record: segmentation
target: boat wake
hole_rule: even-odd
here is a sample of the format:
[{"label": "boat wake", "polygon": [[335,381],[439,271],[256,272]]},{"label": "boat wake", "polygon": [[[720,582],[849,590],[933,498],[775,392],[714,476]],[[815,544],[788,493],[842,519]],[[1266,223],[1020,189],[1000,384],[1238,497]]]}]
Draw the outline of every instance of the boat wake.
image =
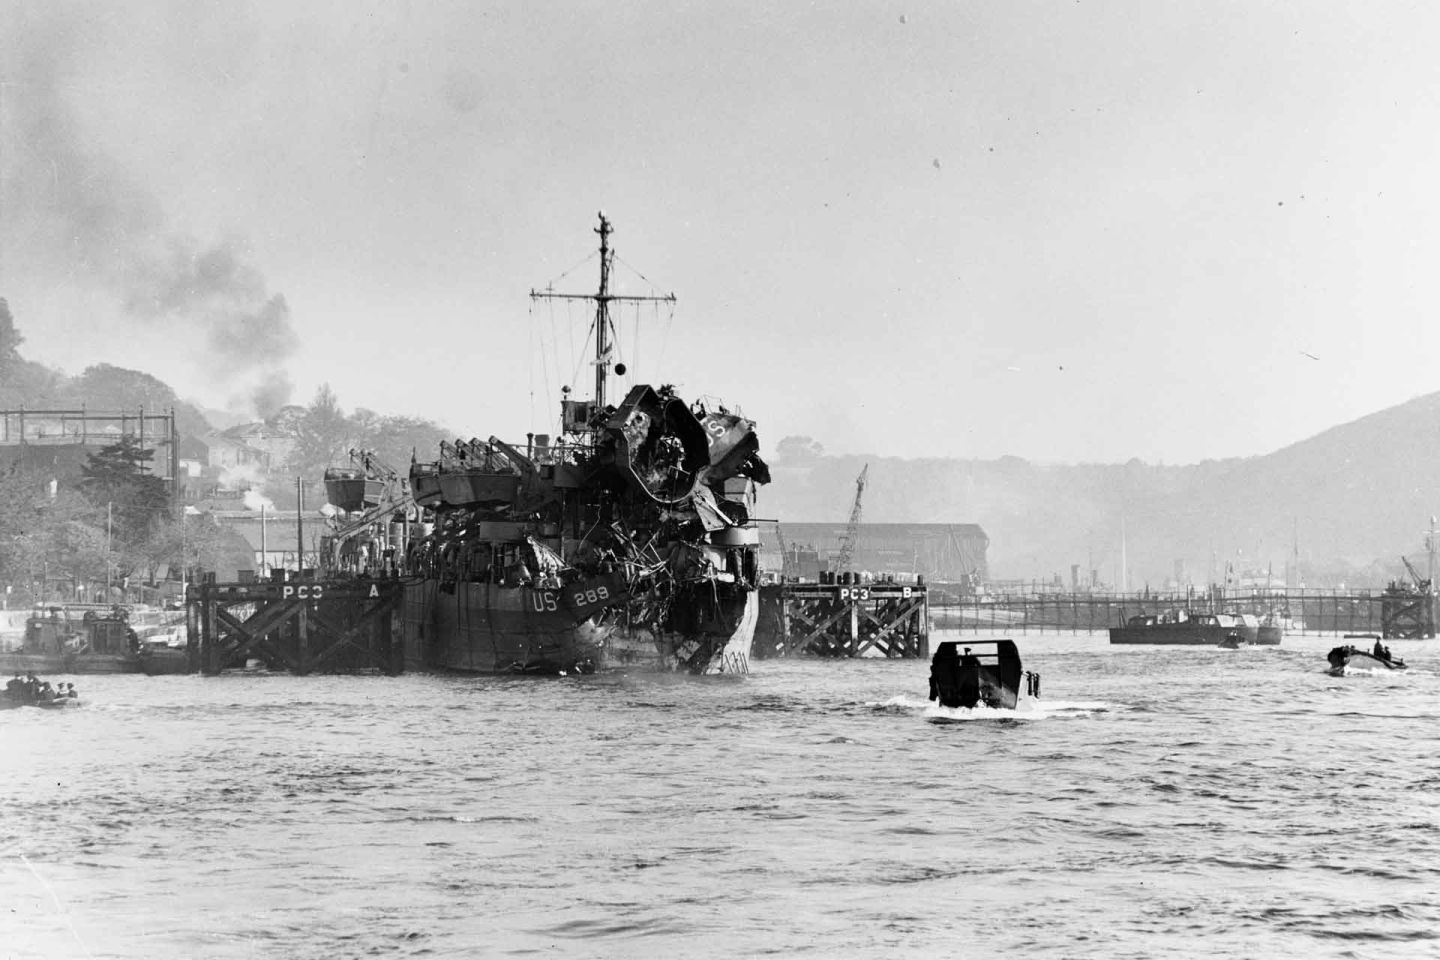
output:
[{"label": "boat wake", "polygon": [[1399,682],[1410,682],[1422,678],[1432,677],[1436,675],[1434,671],[1422,669],[1410,668],[1403,670],[1397,670],[1381,666],[1373,666],[1359,665],[1352,662],[1343,666],[1338,673],[1332,668],[1321,671],[1332,676],[1357,677],[1380,677]]},{"label": "boat wake", "polygon": [[927,700],[921,700],[901,695],[882,701],[870,701],[864,705],[875,713],[918,716],[932,723],[961,723],[977,721],[996,721],[1039,720],[1053,718],[1081,717],[1113,710],[1113,705],[1102,701],[1026,701],[1015,709],[995,708],[980,704],[973,708],[956,707],[948,708]]}]

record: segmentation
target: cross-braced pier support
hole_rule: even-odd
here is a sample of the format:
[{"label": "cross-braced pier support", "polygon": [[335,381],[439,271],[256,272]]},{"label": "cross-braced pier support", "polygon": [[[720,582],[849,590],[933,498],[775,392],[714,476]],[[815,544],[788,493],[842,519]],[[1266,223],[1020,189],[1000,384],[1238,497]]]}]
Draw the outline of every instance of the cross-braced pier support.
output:
[{"label": "cross-braced pier support", "polygon": [[260,659],[272,669],[283,669],[298,675],[314,673],[349,673],[374,669],[393,676],[403,670],[403,647],[394,635],[393,620],[404,592],[400,582],[389,580],[301,581],[216,584],[213,580],[202,583],[191,601],[191,615],[200,626],[200,665],[202,673],[214,675],[229,667],[243,667],[250,658]]},{"label": "cross-braced pier support", "polygon": [[767,609],[767,629],[758,631],[753,653],[757,658],[806,654],[830,657],[853,657],[876,655],[891,658],[925,658],[929,656],[928,632],[929,628],[928,598],[925,586],[893,583],[786,583],[762,589],[762,601]]},{"label": "cross-braced pier support", "polygon": [[1387,639],[1427,639],[1436,637],[1434,609],[1434,596],[1428,591],[1413,591],[1390,589],[1382,597],[1382,636]]}]

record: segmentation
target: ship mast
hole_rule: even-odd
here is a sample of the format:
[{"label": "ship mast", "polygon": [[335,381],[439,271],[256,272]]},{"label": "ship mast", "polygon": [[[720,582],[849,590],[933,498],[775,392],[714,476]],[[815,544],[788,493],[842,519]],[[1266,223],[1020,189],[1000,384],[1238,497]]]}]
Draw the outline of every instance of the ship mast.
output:
[{"label": "ship mast", "polygon": [[[657,296],[615,296],[608,291],[614,251],[609,245],[609,238],[613,230],[603,211],[598,213],[599,225],[594,231],[600,238],[600,275],[598,292],[594,294],[568,294],[531,290],[531,300],[552,299],[592,300],[596,303],[595,324],[595,409],[602,410],[606,403],[606,388],[610,366],[609,353],[611,349],[610,333],[612,328],[609,307],[612,302],[676,302],[674,293]],[[624,367],[620,364],[616,372],[623,375]]]},{"label": "ship mast", "polygon": [[596,324],[595,401],[598,409],[603,409],[605,402],[605,389],[607,381],[609,340],[608,333],[610,320],[608,308],[609,296],[609,278],[613,254],[608,244],[611,226],[603,211],[599,213],[600,226],[594,231],[600,236],[600,279],[597,296]]}]

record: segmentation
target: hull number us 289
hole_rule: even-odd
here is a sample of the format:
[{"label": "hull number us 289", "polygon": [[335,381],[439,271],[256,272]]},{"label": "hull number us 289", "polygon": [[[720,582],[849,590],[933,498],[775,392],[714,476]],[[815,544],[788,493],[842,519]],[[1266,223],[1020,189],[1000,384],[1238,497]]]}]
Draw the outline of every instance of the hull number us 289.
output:
[{"label": "hull number us 289", "polygon": [[[577,590],[570,594],[571,606],[576,608],[603,602],[611,599],[608,587],[602,585],[591,589]],[[537,612],[556,612],[559,607],[559,592],[551,590],[532,590],[531,595],[531,606]]]}]

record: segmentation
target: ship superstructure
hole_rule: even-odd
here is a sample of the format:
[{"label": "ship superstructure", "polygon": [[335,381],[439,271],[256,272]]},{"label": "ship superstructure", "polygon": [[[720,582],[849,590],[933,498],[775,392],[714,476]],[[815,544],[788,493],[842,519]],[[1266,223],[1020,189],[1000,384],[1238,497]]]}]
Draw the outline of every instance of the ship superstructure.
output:
[{"label": "ship superstructure", "polygon": [[595,398],[572,400],[566,387],[557,435],[531,435],[520,445],[493,437],[443,443],[434,459],[413,462],[399,513],[415,520],[394,565],[406,582],[402,629],[408,665],[478,672],[587,672],[603,666],[630,663],[698,673],[745,672],[758,613],[759,537],[754,521],[756,488],[769,480],[752,421],[718,403],[687,403],[669,386],[636,385],[614,406],[606,402],[607,373],[612,363],[610,305],[625,298],[609,293],[611,224],[600,215],[600,284],[597,294],[532,294],[595,301]]}]

